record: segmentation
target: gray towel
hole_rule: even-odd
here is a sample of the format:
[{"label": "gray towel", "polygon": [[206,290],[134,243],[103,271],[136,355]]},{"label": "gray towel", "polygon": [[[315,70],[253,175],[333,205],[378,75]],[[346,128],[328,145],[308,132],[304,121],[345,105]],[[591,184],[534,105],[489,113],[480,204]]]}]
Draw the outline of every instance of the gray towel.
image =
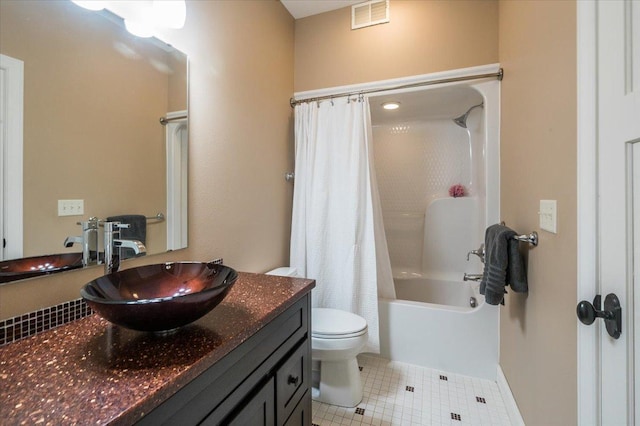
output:
[{"label": "gray towel", "polygon": [[[129,228],[120,229],[120,239],[137,240],[146,245],[146,237],[147,223],[145,215],[131,215],[121,215],[108,217],[106,221],[117,221],[126,224],[130,224]],[[123,248],[121,252],[121,260],[136,257],[135,252],[129,248]]]},{"label": "gray towel", "polygon": [[514,292],[527,292],[528,288],[523,258],[519,251],[519,242],[513,238],[517,233],[504,225],[492,225],[485,231],[485,251],[486,249],[484,272],[480,287],[480,293],[484,295],[487,303],[494,305],[503,304],[505,286],[510,285]]}]

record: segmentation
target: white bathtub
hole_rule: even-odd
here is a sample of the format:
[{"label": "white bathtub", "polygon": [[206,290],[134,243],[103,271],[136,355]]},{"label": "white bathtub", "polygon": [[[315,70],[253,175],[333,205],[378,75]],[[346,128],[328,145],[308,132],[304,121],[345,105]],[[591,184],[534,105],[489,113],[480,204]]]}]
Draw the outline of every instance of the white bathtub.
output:
[{"label": "white bathtub", "polygon": [[[498,307],[486,304],[483,296],[479,294],[479,284],[474,282],[435,280],[426,278],[395,278],[397,299],[379,299],[379,317],[381,356],[389,359],[470,376],[496,380],[497,367],[498,363],[499,331]],[[475,298],[478,307],[473,308],[469,305],[471,297]]]}]

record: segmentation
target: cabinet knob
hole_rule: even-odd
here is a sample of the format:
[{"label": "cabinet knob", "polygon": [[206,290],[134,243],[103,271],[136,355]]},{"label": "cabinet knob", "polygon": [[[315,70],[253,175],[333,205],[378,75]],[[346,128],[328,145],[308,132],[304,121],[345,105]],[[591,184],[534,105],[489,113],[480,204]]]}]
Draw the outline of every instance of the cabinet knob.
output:
[{"label": "cabinet knob", "polygon": [[292,384],[296,386],[298,385],[299,380],[299,376],[293,377],[295,376],[289,375],[287,380],[287,384]]}]

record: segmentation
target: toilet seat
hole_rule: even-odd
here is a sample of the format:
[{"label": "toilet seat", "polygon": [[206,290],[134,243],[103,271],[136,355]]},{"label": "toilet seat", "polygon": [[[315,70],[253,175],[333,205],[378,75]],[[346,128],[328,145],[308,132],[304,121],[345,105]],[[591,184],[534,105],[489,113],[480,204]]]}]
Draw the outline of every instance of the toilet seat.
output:
[{"label": "toilet seat", "polygon": [[328,308],[312,308],[312,337],[318,339],[343,339],[361,336],[367,332],[367,324],[365,319],[355,314],[349,312]]}]

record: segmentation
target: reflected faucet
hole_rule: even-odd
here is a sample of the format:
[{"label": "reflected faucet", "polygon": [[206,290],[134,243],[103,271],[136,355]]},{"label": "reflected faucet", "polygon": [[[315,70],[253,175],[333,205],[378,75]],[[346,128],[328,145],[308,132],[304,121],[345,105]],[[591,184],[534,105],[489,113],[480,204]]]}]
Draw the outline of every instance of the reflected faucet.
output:
[{"label": "reflected faucet", "polygon": [[[97,235],[99,218],[93,217],[86,221],[78,222],[78,225],[81,225],[82,229],[82,236],[70,236],[65,239],[64,243],[64,247],[69,248],[76,244],[82,244],[82,260],[83,266],[87,266],[93,262],[99,263],[97,248]],[[95,260],[91,255],[91,247],[94,247],[96,255],[95,256]]]},{"label": "reflected faucet", "polygon": [[73,246],[75,244],[82,244],[83,240],[82,236],[69,236],[65,239],[63,244],[65,248],[69,248]]},{"label": "reflected faucet", "polygon": [[105,264],[104,269],[105,275],[119,270],[120,262],[120,248],[129,248],[133,250],[135,254],[146,253],[146,248],[144,244],[137,240],[128,240],[119,238],[121,229],[129,228],[130,224],[125,224],[118,222],[105,222],[104,225],[104,260]]}]

